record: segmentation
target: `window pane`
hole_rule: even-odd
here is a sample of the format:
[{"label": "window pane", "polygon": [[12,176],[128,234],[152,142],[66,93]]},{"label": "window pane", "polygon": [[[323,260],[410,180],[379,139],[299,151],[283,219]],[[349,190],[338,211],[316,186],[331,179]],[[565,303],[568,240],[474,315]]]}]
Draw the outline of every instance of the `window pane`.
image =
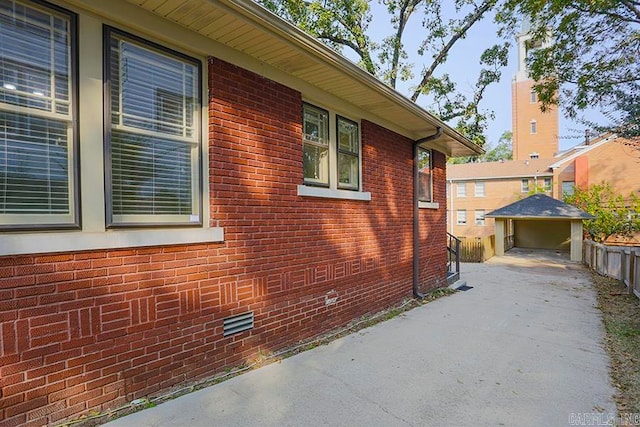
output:
[{"label": "window pane", "polygon": [[166,140],[145,136],[140,136],[120,131],[112,131],[112,169],[113,215],[142,215],[175,214],[190,215],[192,211],[192,194],[191,151],[189,145],[179,141]]},{"label": "window pane", "polygon": [[112,86],[112,123],[138,129],[168,134],[191,139],[196,135],[195,122],[197,91],[197,66],[122,39],[113,37],[111,41],[111,66]]},{"label": "window pane", "polygon": [[457,186],[457,196],[460,197],[466,197],[466,183],[458,183]]},{"label": "window pane", "polygon": [[328,177],[329,165],[328,161],[329,151],[328,147],[321,147],[309,144],[304,144],[303,149],[303,160],[304,178],[309,181],[327,184],[329,183]]},{"label": "window pane", "polygon": [[69,114],[70,21],[18,3],[19,2],[0,2],[0,102],[41,110],[65,114]]},{"label": "window pane", "polygon": [[0,116],[0,213],[46,214],[61,213],[70,213],[69,198],[68,126],[67,122],[27,115],[2,112]]},{"label": "window pane", "polygon": [[359,147],[358,124],[338,118],[338,130],[339,146],[339,150],[357,154],[359,153]]},{"label": "window pane", "polygon": [[328,145],[328,133],[329,129],[328,124],[328,114],[324,111],[305,105],[304,110],[304,138],[306,142],[314,142],[323,145]]},{"label": "window pane", "polygon": [[111,33],[109,41],[110,48],[109,59],[111,138],[109,142],[110,157],[107,162],[111,169],[111,223],[152,223],[160,221],[186,224],[200,221],[199,176],[199,146],[198,117],[200,104],[198,91],[199,66],[197,61],[182,57],[119,34]]},{"label": "window pane", "polygon": [[[73,149],[74,145],[73,122],[70,94],[71,80],[72,50],[71,30],[75,17],[56,10],[47,11],[45,7],[31,7],[28,2],[0,1],[0,104],[2,108],[0,115],[0,212],[7,224],[26,225],[74,223],[74,211],[72,203],[76,176],[73,170]],[[27,220],[20,215],[30,215]],[[49,215],[62,215],[54,218]]]},{"label": "window pane", "polygon": [[358,171],[359,161],[359,157],[339,152],[338,158],[339,172],[339,187],[346,188],[357,189],[359,185],[358,181],[359,175]]}]

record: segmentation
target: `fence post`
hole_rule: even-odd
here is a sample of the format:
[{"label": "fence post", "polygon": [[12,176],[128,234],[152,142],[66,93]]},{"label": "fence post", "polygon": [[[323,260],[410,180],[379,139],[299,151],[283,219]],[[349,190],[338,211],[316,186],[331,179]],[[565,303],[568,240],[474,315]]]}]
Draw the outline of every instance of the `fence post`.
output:
[{"label": "fence post", "polygon": [[636,283],[636,279],[637,279],[635,274],[636,270],[636,250],[630,250],[629,263],[629,279],[628,292],[633,295]]}]

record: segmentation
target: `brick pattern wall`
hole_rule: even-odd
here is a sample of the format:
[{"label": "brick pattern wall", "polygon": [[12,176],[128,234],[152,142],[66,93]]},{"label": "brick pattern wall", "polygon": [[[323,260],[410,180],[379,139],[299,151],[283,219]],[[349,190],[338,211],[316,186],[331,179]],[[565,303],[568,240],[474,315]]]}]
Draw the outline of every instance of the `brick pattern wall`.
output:
[{"label": "brick pattern wall", "polygon": [[[373,193],[370,202],[297,197],[297,185],[302,182],[301,96],[298,92],[217,59],[209,59],[209,96],[210,206],[212,223],[225,229],[225,242],[219,243],[0,258],[0,426],[52,424],[93,409],[102,411],[244,363],[260,353],[277,350],[341,325],[364,314],[378,311],[412,295],[411,142],[370,122],[362,121],[364,189]],[[435,155],[435,194],[440,210],[421,213],[421,284],[425,290],[444,284],[444,210],[444,156]],[[255,329],[223,338],[223,318],[249,311],[255,312]]]}]

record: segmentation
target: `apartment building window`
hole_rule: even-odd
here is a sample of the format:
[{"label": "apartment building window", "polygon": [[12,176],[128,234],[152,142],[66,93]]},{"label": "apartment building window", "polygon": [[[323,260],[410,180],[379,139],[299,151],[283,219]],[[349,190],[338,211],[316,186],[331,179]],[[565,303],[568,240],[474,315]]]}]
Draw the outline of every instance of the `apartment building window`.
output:
[{"label": "apartment building window", "polygon": [[[359,123],[309,104],[304,103],[303,108],[303,168],[304,184],[309,185],[350,190],[360,190],[360,142]],[[335,123],[335,133],[331,133],[331,122]]]},{"label": "apartment building window", "polygon": [[457,183],[456,189],[456,193],[457,197],[462,198],[466,197],[466,183],[462,182],[464,183]]},{"label": "apartment building window", "polygon": [[485,182],[475,182],[475,184],[474,193],[475,197],[484,197],[485,195]]},{"label": "apartment building window", "polygon": [[530,154],[530,159],[539,159],[539,153],[535,152],[534,152]]},{"label": "apartment building window", "polygon": [[537,124],[536,120],[531,120],[530,125],[530,133],[532,134],[536,134],[537,132]]},{"label": "apartment building window", "polygon": [[456,225],[466,225],[467,223],[467,214],[466,210],[457,210],[456,215],[457,219],[456,223],[458,224]]},{"label": "apartment building window", "polygon": [[550,178],[544,178],[543,181],[543,185],[544,191],[549,192],[552,190],[552,179]]},{"label": "apartment building window", "polygon": [[25,2],[4,1],[0,7],[0,226],[14,229],[37,228],[79,228],[78,163],[77,101],[76,97],[77,79],[76,15],[63,9]]},{"label": "apartment building window", "polygon": [[529,192],[530,188],[529,187],[529,180],[527,179],[522,179],[521,182],[521,192]]},{"label": "apartment building window", "polygon": [[474,215],[475,225],[478,226],[485,226],[485,210],[475,210]]},{"label": "apartment building window", "polygon": [[420,148],[418,148],[419,189],[419,201],[428,202],[432,201],[432,160],[431,150]]},{"label": "apartment building window", "polygon": [[533,88],[530,92],[530,103],[536,103],[537,101],[537,95],[535,90]]},{"label": "apartment building window", "polygon": [[575,190],[575,182],[573,181],[563,181],[562,184],[562,194],[565,195],[573,195]]}]

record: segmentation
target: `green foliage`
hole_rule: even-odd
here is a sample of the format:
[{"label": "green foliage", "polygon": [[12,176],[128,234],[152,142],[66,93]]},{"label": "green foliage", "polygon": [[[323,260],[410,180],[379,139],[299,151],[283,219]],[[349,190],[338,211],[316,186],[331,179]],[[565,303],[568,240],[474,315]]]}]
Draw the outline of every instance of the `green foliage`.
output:
[{"label": "green foliage", "polygon": [[639,136],[640,84],[640,2],[627,0],[507,0],[498,17],[503,24],[502,33],[508,33],[519,27],[515,23],[522,15],[531,24],[532,44],[539,42],[544,43],[542,47],[530,50],[527,62],[530,75],[536,82],[534,87],[542,104],[543,110],[559,103],[563,106],[569,117],[575,118],[586,108],[599,108],[609,120],[606,129],[627,136]]},{"label": "green foliage", "polygon": [[449,158],[448,161],[449,164],[461,164],[475,162],[491,162],[512,160],[512,131],[505,131],[495,145],[489,144],[484,155],[480,156],[461,157]]},{"label": "green foliage", "polygon": [[[376,35],[379,44],[372,41],[368,26],[371,20],[370,0],[254,0],[341,52],[344,47],[358,55],[360,66],[395,89],[400,81],[416,80],[411,90],[410,98],[416,103],[420,97],[427,104],[426,108],[442,120],[450,123],[471,140],[482,147],[485,143],[485,132],[488,122],[494,118],[493,112],[482,108],[481,104],[486,88],[500,80],[502,70],[508,63],[509,42],[502,42],[480,51],[477,60],[482,67],[471,92],[459,89],[446,73],[439,72],[453,49],[462,45],[470,29],[496,9],[499,0],[381,0],[386,9],[392,29],[388,35]],[[411,64],[404,43],[405,32],[410,25],[419,28],[422,39],[419,49],[410,57],[422,59],[422,63]],[[454,8],[454,18],[445,20],[442,11],[443,7]]]},{"label": "green foliage", "polygon": [[585,189],[575,187],[573,194],[564,193],[564,201],[581,209],[595,216],[596,219],[584,221],[585,230],[594,241],[601,242],[613,235],[627,235],[632,232],[640,230],[640,198],[632,193],[627,197],[616,193],[608,183],[592,185]]}]

